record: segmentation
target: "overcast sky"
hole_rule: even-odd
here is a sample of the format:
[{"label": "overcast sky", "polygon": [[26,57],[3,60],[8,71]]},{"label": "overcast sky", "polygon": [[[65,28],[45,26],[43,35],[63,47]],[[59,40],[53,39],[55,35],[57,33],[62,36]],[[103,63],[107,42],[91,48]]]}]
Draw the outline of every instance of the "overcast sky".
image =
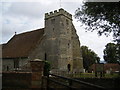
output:
[{"label": "overcast sky", "polygon": [[[40,28],[44,28],[44,14],[48,12],[50,12],[56,10],[62,7],[64,9],[73,15],[74,15],[76,9],[82,5],[82,0],[61,0],[61,5],[60,2],[60,0],[16,0],[16,3],[15,0],[7,0],[7,2],[0,2],[0,7],[2,15],[0,13],[0,21],[2,36],[2,41],[0,41],[0,43],[5,43],[9,40],[14,36],[15,32],[17,32],[17,34],[22,33],[27,31],[31,31]],[[103,60],[103,49],[104,49],[106,44],[110,42],[112,42],[112,37],[105,37],[104,35],[100,37],[100,36],[97,35],[97,32],[85,32],[85,28],[80,26],[81,23],[79,22],[73,17],[73,22],[78,34],[81,45],[85,45],[89,47],[91,49],[96,53],[97,53],[99,57]]]}]

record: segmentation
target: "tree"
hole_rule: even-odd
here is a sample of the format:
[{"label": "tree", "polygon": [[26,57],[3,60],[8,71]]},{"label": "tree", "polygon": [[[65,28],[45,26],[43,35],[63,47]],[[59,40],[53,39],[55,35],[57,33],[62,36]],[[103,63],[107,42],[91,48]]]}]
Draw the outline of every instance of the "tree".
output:
[{"label": "tree", "polygon": [[89,67],[90,66],[95,63],[97,63],[95,62],[99,63],[100,59],[95,52],[90,49],[89,50],[87,46],[81,46],[82,55],[83,59],[83,66],[87,71]]},{"label": "tree", "polygon": [[51,68],[50,63],[48,61],[44,61],[44,76],[48,76],[49,74],[49,72]]},{"label": "tree", "polygon": [[105,61],[108,63],[118,63],[120,60],[120,52],[119,54],[120,50],[119,52],[120,49],[117,49],[120,47],[119,44],[109,43],[105,46],[104,52],[103,50],[104,54],[104,56],[103,56]]},{"label": "tree", "polygon": [[116,46],[117,46],[116,52],[117,54],[117,60],[120,66],[120,44],[118,42]]},{"label": "tree", "polygon": [[82,7],[77,9],[75,12],[75,18],[82,22],[82,25],[83,23],[86,27],[87,32],[88,31],[92,31],[96,30],[97,31],[99,35],[106,34],[104,35],[109,36],[111,32],[113,35],[113,39],[118,42],[120,43],[120,5],[119,5],[120,3],[118,2],[85,2]]}]

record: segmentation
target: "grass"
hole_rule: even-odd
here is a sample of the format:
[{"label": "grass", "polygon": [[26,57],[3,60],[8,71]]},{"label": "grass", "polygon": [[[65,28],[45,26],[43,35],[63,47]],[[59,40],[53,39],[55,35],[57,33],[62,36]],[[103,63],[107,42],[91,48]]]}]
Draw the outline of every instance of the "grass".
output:
[{"label": "grass", "polygon": [[115,78],[119,77],[119,75],[115,73],[116,74],[105,74],[105,77],[108,78]]},{"label": "grass", "polygon": [[[96,78],[95,75],[95,73],[81,73],[77,74],[72,74],[66,75],[69,77],[82,78]],[[115,78],[119,77],[119,75],[115,73],[111,74],[106,74],[105,73],[104,78]],[[98,76],[99,77],[100,77],[99,73]]]}]

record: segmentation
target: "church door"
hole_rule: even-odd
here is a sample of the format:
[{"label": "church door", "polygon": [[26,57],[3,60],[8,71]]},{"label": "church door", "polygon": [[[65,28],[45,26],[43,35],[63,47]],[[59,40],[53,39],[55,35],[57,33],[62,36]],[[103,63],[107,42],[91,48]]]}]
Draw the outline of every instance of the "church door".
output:
[{"label": "church door", "polygon": [[69,72],[71,69],[71,65],[69,64],[67,66]]}]

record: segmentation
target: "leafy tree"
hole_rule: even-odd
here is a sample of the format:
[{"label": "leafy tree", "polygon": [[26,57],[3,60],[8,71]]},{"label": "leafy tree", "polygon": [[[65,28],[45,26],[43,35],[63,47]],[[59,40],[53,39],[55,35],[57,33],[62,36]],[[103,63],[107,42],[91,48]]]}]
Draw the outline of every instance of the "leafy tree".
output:
[{"label": "leafy tree", "polygon": [[104,52],[103,50],[104,54],[104,56],[103,56],[105,61],[108,63],[118,63],[120,60],[120,48],[119,50],[120,45],[119,44],[109,43],[105,46]]},{"label": "leafy tree", "polygon": [[83,59],[83,66],[87,71],[89,67],[90,66],[95,63],[97,63],[95,62],[99,63],[100,59],[95,52],[90,49],[89,50],[87,46],[81,46],[82,55]]},{"label": "leafy tree", "polygon": [[113,38],[116,39],[114,40],[120,43],[120,3],[118,2],[84,2],[82,7],[77,9],[75,12],[75,18],[82,22],[82,25],[83,23],[86,27],[87,32],[88,31],[92,31],[96,30],[97,31],[99,35],[106,34],[104,35],[109,36],[111,32],[113,34]]},{"label": "leafy tree", "polygon": [[118,42],[116,46],[117,46],[116,52],[117,56],[117,60],[120,66],[120,44]]}]

